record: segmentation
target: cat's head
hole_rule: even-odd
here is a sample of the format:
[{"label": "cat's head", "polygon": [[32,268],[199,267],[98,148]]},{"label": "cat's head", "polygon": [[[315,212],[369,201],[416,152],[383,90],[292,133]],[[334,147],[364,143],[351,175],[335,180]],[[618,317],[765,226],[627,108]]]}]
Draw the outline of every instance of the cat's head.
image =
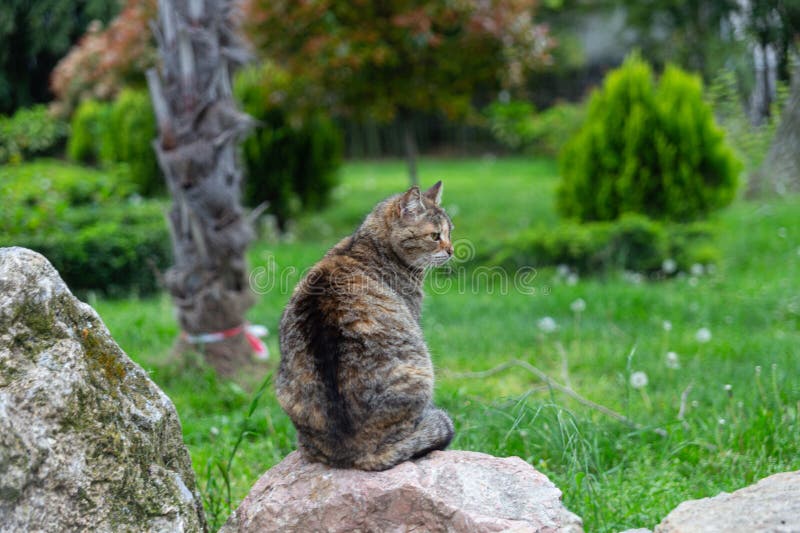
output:
[{"label": "cat's head", "polygon": [[403,261],[415,268],[422,268],[444,264],[453,256],[453,247],[451,236],[453,225],[448,215],[441,206],[442,182],[439,181],[424,193],[415,185],[404,193],[395,197],[391,200],[385,213],[389,230],[388,237],[392,248]]}]

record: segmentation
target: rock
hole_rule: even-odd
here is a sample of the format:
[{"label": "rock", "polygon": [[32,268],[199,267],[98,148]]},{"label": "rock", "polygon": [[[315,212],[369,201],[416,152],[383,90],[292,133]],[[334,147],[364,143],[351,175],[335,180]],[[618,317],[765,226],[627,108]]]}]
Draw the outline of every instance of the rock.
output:
[{"label": "rock", "polygon": [[502,458],[466,451],[436,451],[416,461],[409,461],[383,472],[332,469],[323,465],[307,462],[299,452],[294,452],[262,476],[219,533],[314,531],[339,532],[492,532],[501,531],[528,532],[583,532],[581,519],[562,506],[560,491],[545,476],[517,457]]},{"label": "rock", "polygon": [[722,493],[713,497],[683,502],[666,517],[655,529],[655,533],[709,533],[713,532],[738,533],[766,532],[777,533],[800,533],[800,471],[776,474],[763,479],[757,483],[731,493]]},{"label": "rock", "polygon": [[206,525],[188,452],[182,440],[180,424],[172,402],[118,346],[94,310],[74,297],[45,257],[23,248],[1,248],[0,253],[0,531],[162,531],[166,532],[205,531]]}]

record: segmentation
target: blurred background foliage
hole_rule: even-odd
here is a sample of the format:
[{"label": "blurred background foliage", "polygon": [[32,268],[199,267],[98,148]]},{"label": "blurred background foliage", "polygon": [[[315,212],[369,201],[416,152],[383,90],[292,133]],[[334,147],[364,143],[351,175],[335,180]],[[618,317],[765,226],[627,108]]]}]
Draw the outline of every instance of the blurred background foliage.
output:
[{"label": "blurred background foliage", "polygon": [[321,209],[327,204],[332,190],[338,183],[338,170],[341,163],[343,145],[341,133],[325,108],[318,103],[295,101],[306,92],[292,77],[273,63],[265,62],[259,66],[254,66],[237,73],[234,83],[234,94],[243,110],[258,121],[256,129],[244,143],[242,151],[246,174],[249,178],[244,185],[243,198],[245,205],[255,207],[265,202],[281,230],[285,230],[287,222],[302,211]]},{"label": "blurred background foliage", "polygon": [[[343,158],[430,155],[489,153],[560,157],[562,177],[556,197],[561,215],[577,221],[614,221],[628,213],[673,222],[699,219],[731,202],[751,174],[755,176],[772,144],[791,87],[792,65],[797,52],[798,7],[793,2],[683,1],[576,0],[467,2],[399,1],[386,4],[329,0],[312,3],[243,0],[238,4],[244,35],[254,51],[254,64],[236,75],[233,91],[243,109],[259,121],[240,151],[248,177],[242,199],[250,208],[265,204],[269,225],[289,234],[295,217],[327,206],[336,187]],[[40,156],[61,156],[125,182],[133,194],[158,201],[166,190],[151,145],[157,131],[143,73],[158,62],[149,23],[156,13],[156,0],[92,0],[65,5],[49,0],[4,3],[0,10],[0,99],[0,163],[18,165]],[[507,243],[510,255],[519,257],[517,247],[539,251],[529,257],[564,257],[529,231]],[[597,250],[573,259],[580,265],[596,264]],[[586,230],[590,240],[602,242],[610,230]],[[581,240],[573,223],[565,224],[564,238]],[[55,180],[68,166],[61,163],[48,170]]]},{"label": "blurred background foliage", "polygon": [[0,3],[0,114],[10,114],[19,108],[53,99],[49,83],[51,71],[83,34],[93,21],[102,24],[107,22],[119,12],[119,0],[79,0],[68,2],[57,0],[8,0]]}]

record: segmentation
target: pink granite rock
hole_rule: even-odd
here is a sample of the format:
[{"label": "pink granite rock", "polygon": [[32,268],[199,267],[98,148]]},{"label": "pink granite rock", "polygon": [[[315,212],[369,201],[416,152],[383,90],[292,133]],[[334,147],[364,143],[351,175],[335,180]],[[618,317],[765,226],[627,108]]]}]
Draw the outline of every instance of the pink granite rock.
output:
[{"label": "pink granite rock", "polygon": [[782,533],[800,533],[800,471],[776,474],[765,478],[757,483],[731,493],[722,493],[713,497],[683,502],[666,517],[655,529],[655,533],[750,533],[759,532]]},{"label": "pink granite rock", "polygon": [[502,458],[466,451],[434,452],[419,460],[403,463],[385,472],[367,472],[355,470],[339,470],[306,461],[299,452],[294,452],[262,476],[220,532],[406,532],[467,532],[474,533],[504,531],[527,532],[583,532],[581,519],[562,506],[561,493],[548,478],[517,457]]}]

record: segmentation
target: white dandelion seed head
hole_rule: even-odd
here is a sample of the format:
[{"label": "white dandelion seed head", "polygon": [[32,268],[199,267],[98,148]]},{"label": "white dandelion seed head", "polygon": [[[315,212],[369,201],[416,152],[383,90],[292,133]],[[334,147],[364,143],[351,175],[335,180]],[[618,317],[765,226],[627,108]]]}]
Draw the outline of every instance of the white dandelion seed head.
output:
[{"label": "white dandelion seed head", "polygon": [[691,401],[691,405],[694,409],[695,408],[699,407],[699,401],[697,400],[693,400]]},{"label": "white dandelion seed head", "polygon": [[556,269],[557,274],[561,277],[565,277],[569,275],[570,273],[570,268],[568,265],[564,264],[559,264]]},{"label": "white dandelion seed head", "polygon": [[680,364],[679,357],[677,353],[673,351],[670,351],[666,353],[665,359],[665,363],[668,368],[673,369],[680,369]]},{"label": "white dandelion seed head", "polygon": [[212,426],[209,431],[212,436],[218,436],[220,432],[218,428],[216,426]]},{"label": "white dandelion seed head", "polygon": [[674,273],[677,269],[677,262],[671,258],[666,258],[662,263],[662,271],[668,274]]},{"label": "white dandelion seed head", "polygon": [[575,273],[569,273],[567,277],[566,278],[566,284],[569,286],[573,286],[577,284],[579,280],[579,276]]},{"label": "white dandelion seed head", "polygon": [[558,326],[554,319],[551,317],[547,316],[538,320],[537,325],[540,330],[545,333],[550,333],[556,330]]},{"label": "white dandelion seed head", "polygon": [[623,278],[630,283],[637,285],[642,283],[644,281],[644,277],[641,273],[633,271],[625,270],[623,273]]},{"label": "white dandelion seed head", "polygon": [[706,343],[710,341],[712,337],[712,335],[709,329],[705,327],[699,329],[696,333],[695,337],[698,343]]},{"label": "white dandelion seed head", "polygon": [[672,325],[671,321],[667,320],[664,320],[662,324],[663,329],[668,332],[672,330]]},{"label": "white dandelion seed head", "polygon": [[578,313],[579,313],[583,312],[586,308],[586,302],[582,298],[578,298],[570,304],[570,308],[573,312]]},{"label": "white dandelion seed head", "polygon": [[760,365],[756,365],[758,366],[755,366],[755,373],[756,375],[760,375],[762,370],[762,367]]},{"label": "white dandelion seed head", "polygon": [[725,384],[723,388],[724,388],[724,390],[728,392],[732,391],[732,385],[730,384]]},{"label": "white dandelion seed head", "polygon": [[726,423],[726,419],[722,418],[719,418],[718,420],[718,424],[721,425],[725,425]]},{"label": "white dandelion seed head", "polygon": [[693,276],[691,276],[688,281],[689,286],[694,287],[696,287],[698,284],[698,278]]},{"label": "white dandelion seed head", "polygon": [[699,263],[695,263],[691,265],[690,270],[690,274],[693,276],[701,276],[704,274],[705,270],[703,265]]},{"label": "white dandelion seed head", "polygon": [[648,378],[646,373],[642,371],[636,371],[631,374],[630,379],[630,386],[636,389],[640,389],[646,387],[648,383]]}]

